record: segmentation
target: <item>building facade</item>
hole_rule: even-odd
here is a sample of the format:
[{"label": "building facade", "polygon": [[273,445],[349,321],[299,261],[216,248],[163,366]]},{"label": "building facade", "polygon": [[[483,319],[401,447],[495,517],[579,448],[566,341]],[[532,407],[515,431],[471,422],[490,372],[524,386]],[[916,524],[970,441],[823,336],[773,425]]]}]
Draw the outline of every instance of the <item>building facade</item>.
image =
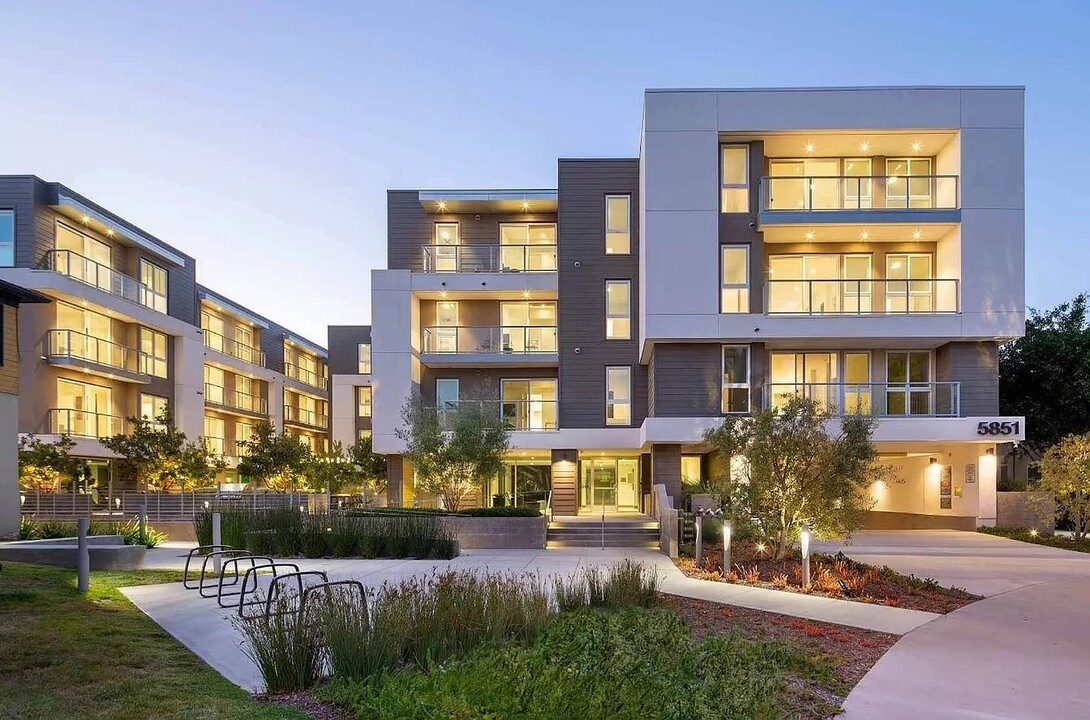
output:
[{"label": "building facade", "polygon": [[[115,457],[100,440],[127,431],[132,417],[154,418],[168,408],[178,428],[191,438],[204,437],[210,448],[226,457],[231,468],[237,465],[238,445],[256,422],[264,420],[303,438],[316,450],[326,448],[328,429],[325,349],[197,284],[195,259],[65,186],[30,176],[0,176],[0,279],[48,296],[52,303],[25,305],[19,308],[19,432],[46,438],[68,433],[76,442],[75,454],[86,459],[90,472],[85,489],[112,489],[111,462]],[[237,474],[230,469],[222,481],[237,483]]]},{"label": "building facade", "polygon": [[996,443],[1024,438],[1024,418],[998,416],[997,345],[1024,333],[1024,223],[1023,88],[647,90],[638,158],[558,160],[556,190],[392,191],[388,194],[388,269],[372,271],[373,327],[330,327],[334,438],[346,441],[371,432],[375,450],[390,456],[390,502],[414,502],[412,474],[396,432],[404,400],[415,392],[441,411],[459,402],[490,402],[513,430],[508,469],[484,489],[484,504],[549,504],[554,514],[643,510],[654,483],[678,497],[683,482],[721,471],[701,436],[729,413],[748,413],[801,393],[840,414],[860,410],[877,417],[874,439],[891,478],[872,487],[875,527],[968,527],[995,522]]}]

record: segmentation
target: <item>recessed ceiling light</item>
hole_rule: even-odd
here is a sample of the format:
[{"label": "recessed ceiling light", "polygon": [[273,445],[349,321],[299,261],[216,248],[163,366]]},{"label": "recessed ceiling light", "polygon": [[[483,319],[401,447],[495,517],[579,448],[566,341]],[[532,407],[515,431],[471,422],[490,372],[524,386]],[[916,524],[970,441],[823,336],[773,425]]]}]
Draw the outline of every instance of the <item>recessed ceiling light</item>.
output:
[{"label": "recessed ceiling light", "polygon": [[912,143],[912,148],[913,152],[917,153],[921,151],[922,149],[922,144],[917,141]]},{"label": "recessed ceiling light", "polygon": [[861,232],[859,236],[861,240],[865,241],[869,240],[870,235],[868,231],[865,230]]},{"label": "recessed ceiling light", "polygon": [[815,147],[813,143],[811,142],[807,142],[804,149],[807,154],[813,153],[815,151]]},{"label": "recessed ceiling light", "polygon": [[88,215],[83,215],[81,219],[84,224],[88,223],[90,219]]},{"label": "recessed ceiling light", "polygon": [[530,205],[529,201],[523,199],[522,204],[522,209],[525,210],[529,210],[530,206]]},{"label": "recessed ceiling light", "polygon": [[107,227],[106,234],[109,237],[113,237],[115,233],[113,229]]},{"label": "recessed ceiling light", "polygon": [[859,150],[864,153],[868,152],[870,147],[868,142],[864,141],[862,142],[861,142],[859,146]]},{"label": "recessed ceiling light", "polygon": [[441,211],[445,211],[447,207],[445,201],[441,200],[439,201],[438,202],[438,209]]},{"label": "recessed ceiling light", "polygon": [[810,241],[814,240],[815,235],[814,231],[811,230],[806,233],[806,238],[809,242]]},{"label": "recessed ceiling light", "polygon": [[923,232],[918,229],[916,229],[912,234],[913,239],[916,240],[920,240],[922,237],[922,233]]},{"label": "recessed ceiling light", "polygon": [[444,290],[440,292],[440,295],[442,299],[446,299],[447,297],[447,292]]},{"label": "recessed ceiling light", "polygon": [[529,298],[530,296],[530,294],[528,290],[524,290],[523,293],[523,298]]}]

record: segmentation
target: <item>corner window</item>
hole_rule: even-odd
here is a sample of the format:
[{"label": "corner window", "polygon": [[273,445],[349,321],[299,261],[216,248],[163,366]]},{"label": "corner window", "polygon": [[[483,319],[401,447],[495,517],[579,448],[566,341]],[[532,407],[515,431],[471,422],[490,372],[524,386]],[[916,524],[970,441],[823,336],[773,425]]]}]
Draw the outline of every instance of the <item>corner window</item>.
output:
[{"label": "corner window", "polygon": [[630,254],[630,229],[631,197],[627,195],[606,195],[606,227],[605,250],[606,254]]},{"label": "corner window", "polygon": [[15,236],[14,211],[10,210],[0,210],[0,267],[13,267],[15,258]]},{"label": "corner window", "polygon": [[141,372],[162,378],[167,378],[167,340],[166,335],[145,327],[139,327],[140,363]]},{"label": "corner window", "polygon": [[141,290],[140,302],[147,307],[162,313],[167,313],[167,285],[168,275],[165,269],[146,260],[141,258],[139,264],[140,283],[144,286]]},{"label": "corner window", "polygon": [[156,420],[168,407],[168,398],[144,393],[140,393],[140,418],[157,425]]},{"label": "corner window", "polygon": [[744,213],[749,211],[749,149],[747,145],[723,145],[721,149],[721,213]]},{"label": "corner window", "polygon": [[358,374],[371,374],[372,370],[371,363],[371,343],[359,343],[357,347],[358,367]]},{"label": "corner window", "polygon": [[627,366],[617,366],[613,367],[606,367],[606,425],[630,425],[632,417],[631,408],[631,368]]},{"label": "corner window", "polygon": [[721,246],[721,298],[720,313],[748,313],[750,309],[749,302],[749,246]]},{"label": "corner window", "polygon": [[722,379],[722,412],[727,413],[746,413],[750,411],[749,356],[749,346],[723,346],[722,355],[723,374]]},{"label": "corner window", "polygon": [[362,418],[368,418],[372,416],[372,388],[369,386],[360,386],[356,388],[357,398],[357,417]]},{"label": "corner window", "polygon": [[631,339],[630,281],[610,281],[606,280],[606,339]]}]

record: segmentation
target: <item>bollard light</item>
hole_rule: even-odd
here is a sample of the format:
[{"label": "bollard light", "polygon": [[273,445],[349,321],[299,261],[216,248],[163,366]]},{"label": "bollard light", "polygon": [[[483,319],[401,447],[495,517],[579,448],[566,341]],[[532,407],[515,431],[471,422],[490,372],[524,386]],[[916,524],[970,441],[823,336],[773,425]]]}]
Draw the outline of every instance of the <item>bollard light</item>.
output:
[{"label": "bollard light", "polygon": [[723,518],[723,576],[726,577],[730,570],[731,564],[731,525],[729,519]]},{"label": "bollard light", "polygon": [[210,507],[210,503],[207,499],[206,501],[205,499],[204,504],[205,509],[207,509]]},{"label": "bollard light", "polygon": [[702,537],[703,513],[697,513],[695,520],[695,563],[698,569],[702,567]]},{"label": "bollard light", "polygon": [[809,527],[805,524],[800,527],[800,541],[802,560],[803,582],[803,588],[811,583],[810,567],[810,543],[811,533]]},{"label": "bollard light", "polygon": [[120,510],[121,504],[121,498],[115,498],[115,505],[118,510]]}]

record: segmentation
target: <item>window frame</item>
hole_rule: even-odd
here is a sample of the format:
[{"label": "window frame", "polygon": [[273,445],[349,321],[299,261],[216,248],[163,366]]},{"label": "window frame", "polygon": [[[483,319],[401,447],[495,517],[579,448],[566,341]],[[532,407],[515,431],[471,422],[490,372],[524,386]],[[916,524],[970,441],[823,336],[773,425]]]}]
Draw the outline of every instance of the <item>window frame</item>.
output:
[{"label": "window frame", "polygon": [[[721,397],[720,410],[721,414],[738,415],[749,414],[753,409],[751,380],[752,366],[752,355],[750,346],[741,344],[722,344],[721,349]],[[745,382],[726,383],[725,356],[728,349],[744,349],[746,356],[746,375]],[[728,396],[726,390],[744,388],[746,392],[746,410],[726,410],[726,403]]]},{"label": "window frame", "polygon": [[[137,331],[137,342],[140,355],[140,370],[146,374],[165,379],[169,379],[169,340],[166,334],[140,324]],[[158,357],[155,353],[156,341],[161,338],[163,342],[163,355]],[[146,336],[151,338],[151,352],[144,350],[144,342]]]},{"label": "window frame", "polygon": [[[170,403],[167,397],[151,393],[140,392],[138,400],[139,406],[139,417],[153,424],[157,423],[158,412],[156,411],[157,401],[162,401],[161,406],[163,410],[169,410]],[[143,413],[145,399],[151,400],[151,404],[152,414],[149,416]]]},{"label": "window frame", "polygon": [[[750,195],[751,149],[749,144],[743,143],[719,143],[719,208],[720,214],[746,214],[750,212],[751,200]],[[729,148],[739,148],[744,150],[745,159],[744,178],[743,183],[731,182],[726,182],[724,175],[726,150]],[[746,206],[744,210],[724,210],[723,201],[724,190],[732,190],[741,189],[745,190]]]},{"label": "window frame", "polygon": [[[631,255],[632,205],[632,195],[628,193],[612,193],[604,195],[604,220],[603,225],[605,229],[604,238],[604,254],[609,255],[617,255],[622,256]],[[609,223],[609,205],[611,200],[623,199],[627,205],[625,215],[626,223],[624,227],[612,227]],[[623,233],[625,240],[625,249],[621,251],[610,251],[610,236],[618,236]]]},{"label": "window frame", "polygon": [[[169,305],[168,299],[169,287],[169,273],[167,269],[142,256],[138,260],[138,268],[139,282],[154,294],[152,298],[140,303],[145,306],[158,312],[167,313]],[[163,287],[161,292],[143,279],[145,267],[150,268],[153,278],[158,272],[162,274]],[[155,300],[158,296],[162,296],[162,308],[160,308]]]},{"label": "window frame", "polygon": [[[750,292],[751,282],[751,274],[750,261],[751,257],[750,246],[746,244],[720,244],[719,271],[720,277],[719,310],[720,314],[742,314],[751,312],[751,296]],[[745,256],[744,266],[745,272],[745,279],[744,284],[726,283],[725,278],[725,257],[728,250],[736,250],[743,249]],[[745,309],[741,310],[725,310],[723,299],[725,290],[745,290],[746,301],[743,305]]]},{"label": "window frame", "polygon": [[[605,426],[631,426],[633,422],[633,404],[632,369],[630,365],[614,365],[605,367]],[[610,372],[623,371],[626,379],[626,397],[618,399],[610,397]],[[627,420],[621,421],[611,418],[611,410],[618,406],[624,406],[628,407]]]},{"label": "window frame", "polygon": [[[439,411],[448,411],[457,409],[457,403],[460,402],[460,378],[436,378],[435,383],[435,398],[436,406]],[[455,399],[452,401],[447,400],[446,403],[453,403],[454,407],[440,407],[441,398],[440,391],[440,383],[452,383],[455,389]]]},{"label": "window frame", "polygon": [[[356,418],[369,418],[373,417],[373,388],[369,385],[356,386],[355,390],[356,400]],[[363,401],[364,394],[368,397],[365,405]],[[366,406],[366,414],[364,414],[364,408]]]},{"label": "window frame", "polygon": [[[606,279],[604,283],[605,317],[605,340],[632,340],[632,279]],[[610,313],[609,306],[609,289],[611,285],[623,285],[626,290],[626,312],[622,315]],[[610,320],[619,320],[621,319],[628,320],[628,332],[623,336],[610,335]]]},{"label": "window frame", "polygon": [[[357,344],[357,370],[358,374],[368,375],[372,374],[372,344],[369,342],[361,342]],[[364,349],[366,347],[366,360],[363,359]]]},{"label": "window frame", "polygon": [[[0,267],[15,267],[16,263],[16,210],[9,208],[0,208],[0,226],[5,222],[5,218],[10,217],[11,237],[10,242],[0,241]],[[5,249],[10,247],[10,263],[5,262]]]}]

